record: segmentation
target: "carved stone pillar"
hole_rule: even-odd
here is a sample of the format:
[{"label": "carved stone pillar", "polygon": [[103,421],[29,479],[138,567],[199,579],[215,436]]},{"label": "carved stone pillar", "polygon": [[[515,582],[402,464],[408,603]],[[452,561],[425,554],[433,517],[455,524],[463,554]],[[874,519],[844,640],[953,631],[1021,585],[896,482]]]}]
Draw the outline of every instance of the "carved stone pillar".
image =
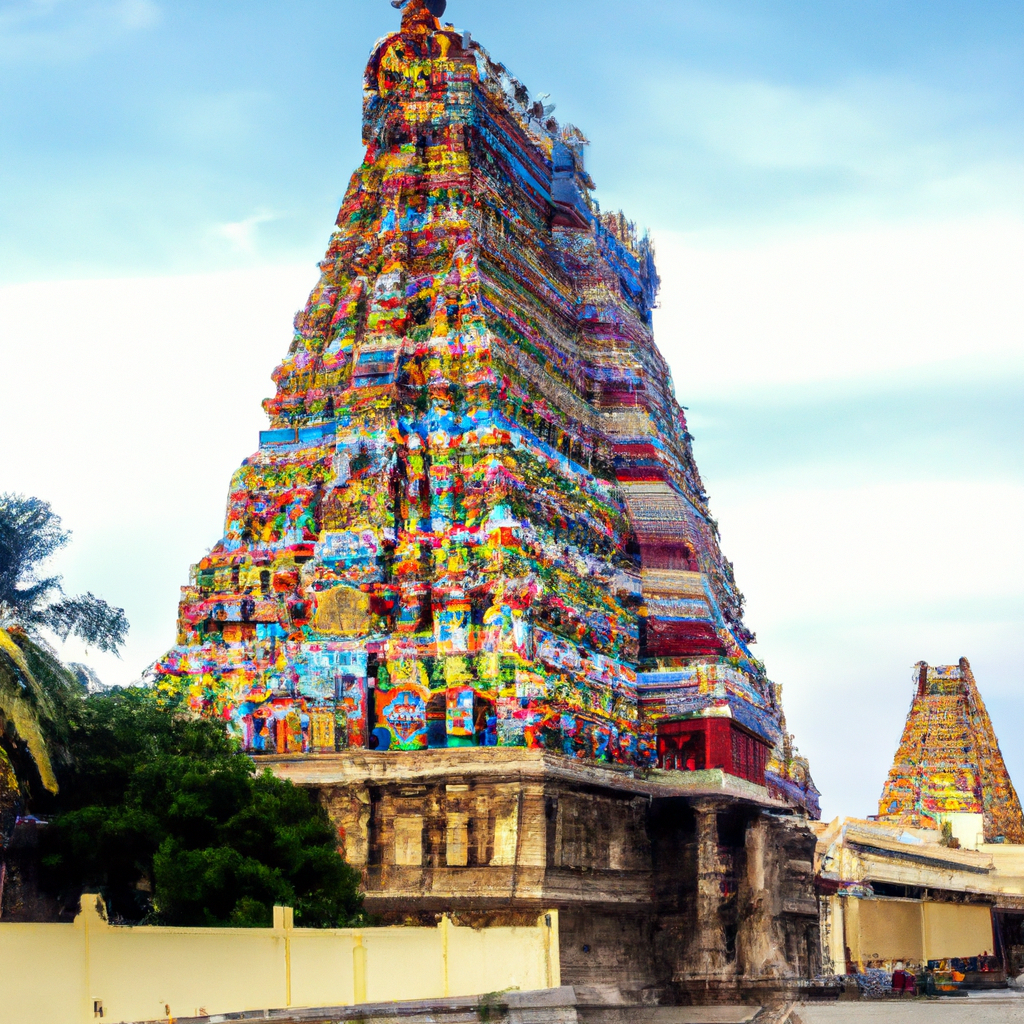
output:
[{"label": "carved stone pillar", "polygon": [[718,831],[717,814],[721,807],[720,803],[712,799],[702,799],[693,802],[697,823],[697,848],[698,856],[697,875],[696,928],[688,955],[688,973],[701,977],[712,977],[727,973],[727,959],[725,935],[720,913],[722,898],[722,869],[718,854]]},{"label": "carved stone pillar", "polygon": [[740,920],[737,938],[738,968],[743,976],[776,978],[792,973],[780,946],[777,925],[778,899],[767,879],[771,873],[777,875],[777,870],[766,871],[766,850],[768,838],[768,821],[762,814],[748,825],[745,838],[746,870],[740,889]]}]

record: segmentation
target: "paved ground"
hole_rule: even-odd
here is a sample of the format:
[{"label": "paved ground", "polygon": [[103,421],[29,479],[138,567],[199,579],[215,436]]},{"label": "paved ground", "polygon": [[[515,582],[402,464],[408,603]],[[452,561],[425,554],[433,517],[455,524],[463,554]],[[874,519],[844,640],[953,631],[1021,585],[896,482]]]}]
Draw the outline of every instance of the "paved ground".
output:
[{"label": "paved ground", "polygon": [[933,1000],[916,999],[911,1001],[888,1000],[839,1002],[834,1004],[800,1005],[795,1008],[795,1014],[803,1024],[1009,1024],[1024,1023],[1024,997],[1005,993],[991,994],[979,994],[966,997],[950,997]]},{"label": "paved ground", "polygon": [[580,1019],[591,1024],[746,1024],[839,1024],[1024,1024],[1024,995],[1001,992],[938,999],[892,1000],[859,1000],[822,1004],[806,1004],[759,1011],[757,1007],[722,1006],[718,1007],[658,1007],[654,1008],[588,1007]]}]

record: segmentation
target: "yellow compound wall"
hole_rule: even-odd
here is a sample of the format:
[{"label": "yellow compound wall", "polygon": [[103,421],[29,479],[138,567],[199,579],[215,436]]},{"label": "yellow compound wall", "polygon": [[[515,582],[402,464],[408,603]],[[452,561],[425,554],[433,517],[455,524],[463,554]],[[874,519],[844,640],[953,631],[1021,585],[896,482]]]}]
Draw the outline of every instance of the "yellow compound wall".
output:
[{"label": "yellow compound wall", "polygon": [[836,898],[832,900],[842,903],[845,939],[853,960],[862,962],[900,960],[916,963],[955,957],[968,958],[994,950],[991,912],[989,906],[931,902],[906,899]]},{"label": "yellow compound wall", "polygon": [[273,929],[111,927],[103,918],[98,896],[85,896],[82,911],[73,924],[0,924],[0,1024],[82,1024],[92,1022],[148,1021],[187,1016],[287,1007],[324,1006],[482,994],[511,989],[524,991],[556,987],[560,985],[557,911],[542,915],[534,927],[459,928],[444,917],[436,928],[412,927],[326,930],[291,927],[291,908],[276,908]]}]

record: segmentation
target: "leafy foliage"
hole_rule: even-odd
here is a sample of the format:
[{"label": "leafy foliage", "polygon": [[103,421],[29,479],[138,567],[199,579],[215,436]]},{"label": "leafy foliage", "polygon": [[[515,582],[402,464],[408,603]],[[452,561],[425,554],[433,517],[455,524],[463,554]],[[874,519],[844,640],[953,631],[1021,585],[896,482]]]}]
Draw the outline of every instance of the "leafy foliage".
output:
[{"label": "leafy foliage", "polygon": [[75,635],[101,650],[115,653],[127,637],[128,622],[123,609],[115,608],[90,593],[76,597],[64,597],[59,575],[41,575],[40,565],[70,540],[70,533],[61,527],[61,520],[47,503],[37,498],[3,493],[0,497],[0,627],[16,623],[30,635],[41,627],[48,628],[62,639]]},{"label": "leafy foliage", "polygon": [[13,626],[6,629],[0,628],[0,740],[6,739],[17,764],[20,744],[24,745],[45,789],[56,793],[57,783],[51,756],[51,739],[67,733],[66,716],[74,701],[73,693],[78,687],[77,679],[60,662],[48,647],[30,639],[20,627]]},{"label": "leafy foliage", "polygon": [[345,864],[337,850],[337,837],[323,809],[304,791],[267,773],[258,774],[252,761],[235,749],[219,723],[166,711],[148,689],[89,696],[69,741],[74,764],[57,801],[57,815],[46,832],[44,861],[50,884],[74,896],[84,887],[100,887],[114,916],[130,921],[149,920],[182,925],[230,924],[248,926],[270,924],[273,904],[293,905],[298,922],[307,926],[340,926],[362,919],[357,873]]},{"label": "leafy foliage", "polygon": [[70,535],[60,527],[60,521],[48,504],[38,499],[4,493],[0,498],[0,609],[21,619],[27,611],[37,608],[60,590],[60,576],[38,576],[38,567],[66,543]]},{"label": "leafy foliage", "polygon": [[42,500],[4,493],[0,497],[0,743],[5,747],[5,761],[13,763],[25,786],[24,751],[34,766],[44,789],[55,792],[58,785],[54,765],[63,759],[71,722],[80,702],[80,685],[74,673],[63,665],[40,631],[48,629],[64,640],[72,634],[105,651],[115,652],[126,639],[128,624],[123,609],[114,608],[90,593],[76,597],[64,597],[60,575],[43,575],[41,565],[69,541],[70,534],[61,527],[60,518]]},{"label": "leafy foliage", "polygon": [[7,834],[13,825],[19,809],[18,802],[18,781],[8,756],[2,747],[0,747],[0,836]]}]

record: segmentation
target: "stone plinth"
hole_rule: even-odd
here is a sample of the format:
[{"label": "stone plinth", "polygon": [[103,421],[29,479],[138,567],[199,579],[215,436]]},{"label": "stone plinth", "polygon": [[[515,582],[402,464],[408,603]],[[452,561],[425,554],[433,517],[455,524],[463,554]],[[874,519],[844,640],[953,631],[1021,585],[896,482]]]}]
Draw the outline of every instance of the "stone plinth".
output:
[{"label": "stone plinth", "polygon": [[538,750],[465,748],[417,753],[355,751],[311,757],[259,759],[281,777],[315,790],[339,828],[347,859],[363,872],[367,909],[389,923],[430,920],[444,910],[463,922],[513,922],[549,907],[559,910],[562,979],[565,984],[612,986],[631,1005],[756,997],[759,981],[772,988],[815,973],[819,961],[817,912],[810,867],[815,839],[808,829],[764,788],[719,772],[643,771],[589,763]]}]

